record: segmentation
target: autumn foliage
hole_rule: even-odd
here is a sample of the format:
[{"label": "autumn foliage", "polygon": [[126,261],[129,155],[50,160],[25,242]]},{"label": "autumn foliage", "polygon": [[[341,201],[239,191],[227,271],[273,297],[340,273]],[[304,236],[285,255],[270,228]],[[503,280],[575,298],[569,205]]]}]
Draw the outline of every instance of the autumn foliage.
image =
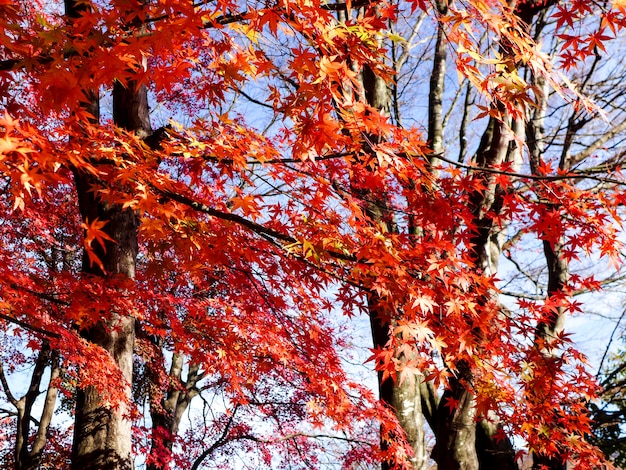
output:
[{"label": "autumn foliage", "polygon": [[[475,418],[499,424],[497,439],[521,438],[529,451],[595,469],[602,457],[585,439],[590,430],[585,408],[597,391],[584,361],[563,330],[553,328],[558,316],[581,310],[572,294],[600,288],[594,277],[571,272],[561,284],[554,280],[545,299],[523,299],[505,306],[499,296],[499,275],[484,264],[478,249],[485,231],[517,231],[503,250],[511,250],[528,238],[543,243],[555,262],[572,263],[591,255],[619,265],[619,234],[622,177],[618,165],[599,176],[578,171],[580,162],[532,154],[520,131],[542,100],[540,80],[573,109],[601,116],[601,108],[567,77],[606,46],[625,24],[623,8],[604,8],[592,29],[582,19],[597,12],[593,2],[475,1],[448,5],[444,15],[428,2],[360,1],[333,3],[306,0],[267,2],[132,0],[71,2],[79,13],[70,18],[60,1],[0,1],[0,223],[0,360],[18,369],[35,362],[44,348],[57,354],[61,372],[45,388],[60,391],[60,420],[71,415],[77,390],[93,390],[104,408],[132,422],[137,457],[154,467],[230,466],[229,459],[240,452],[249,468],[322,467],[329,452],[344,469],[382,461],[406,469],[412,451],[393,412],[345,366],[353,341],[343,325],[374,311],[388,331],[387,343],[373,348],[369,359],[384,380],[400,383],[415,375],[439,392],[454,384],[471,393]],[[460,79],[477,91],[475,121],[491,120],[500,133],[483,159],[456,160],[445,152],[435,155],[422,126],[402,126],[369,99],[368,75],[391,85],[399,77],[388,61],[390,46],[407,40],[389,32],[389,22],[421,15],[446,29],[447,46]],[[134,374],[129,384],[116,358],[93,336],[119,334],[129,318],[134,322]],[[554,60],[530,36],[529,20],[547,8],[553,19],[551,34],[563,40]],[[135,124],[147,109],[124,102],[124,115],[115,96],[137,96],[142,85],[148,88],[152,129]],[[46,452],[70,451],[64,428],[51,425]],[[6,403],[23,406],[7,380],[16,370],[0,369]],[[192,402],[205,409],[204,418],[184,426],[179,421]],[[137,231],[120,232],[117,216],[136,222]],[[518,148],[518,161],[497,157],[498,150]],[[442,405],[452,411],[461,403],[451,394]],[[97,205],[99,216],[86,216],[85,204]],[[1,433],[13,434],[13,418],[7,418]],[[113,261],[111,252],[137,247]],[[47,354],[41,367],[53,364]]]}]

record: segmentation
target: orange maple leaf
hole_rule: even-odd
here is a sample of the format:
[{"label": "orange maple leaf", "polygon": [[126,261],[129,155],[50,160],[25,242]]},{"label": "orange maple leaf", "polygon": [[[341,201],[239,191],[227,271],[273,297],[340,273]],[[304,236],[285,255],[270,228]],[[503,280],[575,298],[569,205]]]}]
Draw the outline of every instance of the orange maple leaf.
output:
[{"label": "orange maple leaf", "polygon": [[101,261],[94,251],[92,244],[95,239],[98,242],[105,253],[106,251],[105,241],[115,242],[116,241],[101,229],[109,222],[107,221],[101,221],[96,218],[90,224],[88,218],[86,218],[85,222],[80,225],[85,230],[84,245],[86,251],[88,255],[91,267],[95,262],[104,272],[105,270]]}]

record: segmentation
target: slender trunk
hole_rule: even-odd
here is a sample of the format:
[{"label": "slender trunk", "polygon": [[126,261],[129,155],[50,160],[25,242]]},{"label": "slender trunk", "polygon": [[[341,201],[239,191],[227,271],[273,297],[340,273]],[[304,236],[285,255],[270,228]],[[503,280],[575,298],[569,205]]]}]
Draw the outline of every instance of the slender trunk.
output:
[{"label": "slender trunk", "polygon": [[50,378],[44,401],[44,405],[37,431],[28,456],[28,465],[24,467],[24,470],[39,470],[43,456],[43,451],[47,442],[49,428],[53,415],[58,393],[58,388],[54,385],[59,376],[61,371],[59,357],[57,351],[52,351],[51,355],[50,374]]},{"label": "slender trunk", "polygon": [[[135,320],[126,312],[112,311],[96,324],[81,332],[86,340],[108,352],[120,370],[123,381],[121,385],[126,400],[112,406],[104,399],[96,388],[90,387],[78,390],[77,395],[72,465],[74,470],[129,470],[133,469],[130,411],[133,354],[135,338]],[[94,251],[102,263],[102,267],[91,263],[86,253],[83,257],[83,272],[102,278],[105,284],[108,276],[120,275],[134,280],[138,247],[137,241],[138,219],[133,210],[102,201],[98,195],[99,180],[75,168],[74,175],[81,216],[85,224],[95,220],[108,221],[103,230],[113,241],[106,241],[105,247],[94,245]],[[115,124],[142,137],[148,136],[151,132],[148,114],[146,86],[129,81],[126,87],[116,82],[113,89],[114,112],[113,117]],[[76,0],[66,0],[66,13],[69,19],[77,18],[89,6]],[[99,115],[97,89],[85,93],[92,99],[83,106],[91,113],[96,123]]]},{"label": "slender trunk", "polygon": [[[562,297],[566,291],[569,275],[568,263],[564,253],[563,237],[556,241],[543,240],[543,248],[548,274],[548,282],[547,297]],[[562,331],[564,327],[566,309],[563,305],[553,310],[537,325],[535,334],[539,352],[543,356],[543,360],[547,362],[553,361],[555,352],[551,345]],[[566,470],[566,464],[560,456],[548,456],[533,454],[533,469],[552,470]]]},{"label": "slender trunk", "polygon": [[[527,124],[528,144],[530,159],[531,174],[540,174],[539,169],[544,154],[544,126],[547,101],[547,85],[541,77],[537,77],[534,84],[540,92],[538,96],[538,104]],[[543,240],[543,248],[548,274],[548,284],[547,291],[548,297],[562,295],[566,289],[569,276],[568,263],[563,252],[563,237],[556,241]],[[535,334],[537,343],[541,345],[540,351],[546,361],[550,361],[552,352],[549,346],[563,329],[566,313],[564,307],[559,307],[537,325]],[[533,454],[533,469],[565,470],[567,466],[559,456],[546,456]],[[569,168],[569,148],[566,141],[560,163],[560,169],[564,171]],[[565,139],[571,141],[570,136],[575,134],[574,128],[577,124],[570,119]]]},{"label": "slender trunk", "polygon": [[[448,46],[443,23],[438,23],[436,40],[433,61],[433,67],[431,72],[430,81],[428,111],[428,140],[433,155],[430,160],[431,166],[436,166],[439,162],[436,156],[443,151],[444,118],[443,117],[443,100],[446,71],[447,49]],[[448,12],[447,0],[438,0],[436,4],[439,15],[444,15]]]},{"label": "slender trunk", "polygon": [[[496,446],[483,427],[477,429],[473,397],[465,385],[470,385],[472,375],[466,364],[459,364],[462,373],[452,381],[450,389],[445,392],[441,399],[437,399],[433,388],[426,387],[422,394],[424,401],[423,408],[430,410],[425,413],[428,421],[436,436],[437,443],[433,451],[433,457],[438,463],[439,469],[463,469],[490,468],[509,469],[508,463],[514,461],[503,446]],[[443,142],[444,122],[442,105],[446,72],[447,42],[443,23],[438,25],[430,83],[429,98],[428,139],[432,152],[430,163],[434,172],[439,163],[438,156],[444,149]],[[478,263],[489,265],[489,270],[495,270],[492,260],[499,255],[500,241],[498,236],[493,234],[490,228],[475,240],[481,247],[483,260]],[[446,15],[448,10],[447,0],[437,0],[436,5],[438,15]],[[454,399],[460,404],[453,410],[445,406],[448,399]],[[464,126],[462,126],[460,137],[460,154],[464,154]],[[467,114],[470,93],[467,90],[465,108]],[[493,127],[489,127],[487,134],[490,139]],[[492,256],[483,256],[488,252]]]},{"label": "slender trunk", "polygon": [[[423,404],[429,400],[421,395],[425,388],[422,375],[416,373],[406,374],[403,380],[383,380],[383,375],[380,371],[378,375],[380,399],[393,409],[400,424],[413,451],[411,462],[413,470],[426,469],[428,458],[426,454]],[[446,59],[446,48],[445,37],[442,26],[439,26],[433,68],[430,81],[429,106],[429,140],[433,155],[431,163],[436,165],[436,154],[443,150],[443,120],[442,106]],[[390,96],[385,82],[374,74],[366,67],[363,72],[363,84],[366,98],[369,104],[383,111],[388,111],[390,107]],[[382,348],[389,342],[390,327],[387,315],[377,307],[375,298],[369,298],[371,328],[375,347]],[[370,195],[366,200],[377,201],[367,209],[368,214],[375,222],[380,223],[386,206],[385,194],[373,199]],[[443,14],[447,8],[447,1],[437,1],[438,11]],[[387,220],[387,231],[391,233],[397,230],[395,223]],[[409,230],[410,234],[416,234],[419,229],[411,220]],[[390,468],[388,463],[383,463],[383,470]],[[386,443],[382,442],[384,449]]]},{"label": "slender trunk", "polygon": [[161,348],[157,346],[155,350],[155,355],[147,366],[147,374],[153,388],[150,393],[150,414],[152,422],[152,433],[150,457],[146,465],[146,470],[161,470],[168,467],[171,458],[173,446],[183,414],[188,407],[191,401],[198,393],[195,387],[197,383],[202,377],[198,365],[191,364],[188,369],[186,382],[182,380],[182,374],[184,362],[183,354],[174,353],[172,359],[169,372],[166,376],[167,384],[160,379],[164,364],[164,359]]},{"label": "slender trunk", "polygon": [[[412,450],[413,454],[409,460],[413,470],[422,470],[426,468],[428,458],[426,454],[424,426],[424,419],[422,411],[421,385],[423,380],[422,374],[416,373],[405,374],[401,382],[398,377],[383,379],[383,374],[381,370],[378,373],[379,399],[393,410]],[[379,299],[376,294],[371,294],[368,300],[369,314],[373,340],[374,348],[382,348],[386,346],[390,339],[393,321],[388,314],[379,304]],[[385,195],[368,193],[364,195],[362,190],[360,195],[369,203],[366,212],[369,218],[377,224],[384,224],[388,233],[397,232],[397,227],[389,212]],[[387,462],[382,462],[381,470],[391,470],[392,466]],[[387,444],[383,438],[381,445],[383,450],[387,449]]]},{"label": "slender trunk", "polygon": [[[471,382],[471,371],[463,364],[459,364],[459,373],[458,380],[451,381],[449,389],[445,391],[434,413],[437,419],[431,419],[431,426],[436,437],[436,444],[431,455],[437,463],[440,470],[455,469],[462,469],[473,470],[479,468],[475,448],[475,434],[474,430],[475,414],[473,395],[468,391],[463,382]],[[447,42],[443,24],[439,22],[437,30],[429,92],[428,138],[432,154],[430,163],[434,172],[439,162],[437,157],[443,150],[443,100],[447,54]],[[447,0],[438,0],[436,4],[438,14],[445,15],[447,11]],[[454,409],[444,406],[450,398],[457,400],[458,406]]]},{"label": "slender trunk", "polygon": [[[52,416],[56,399],[57,390],[54,386],[54,381],[59,374],[58,355],[50,349],[48,342],[44,340],[36,361],[29,386],[25,395],[14,403],[17,410],[17,427],[15,449],[15,470],[34,470],[38,468],[41,461],[42,454],[47,438],[47,433]],[[52,369],[41,418],[38,424],[36,436],[29,450],[29,443],[33,406],[40,393],[40,386],[45,370],[48,366]]]},{"label": "slender trunk", "polygon": [[[496,468],[504,470],[517,470],[518,466],[515,461],[515,452],[511,441],[507,438],[498,440],[494,438],[500,427],[497,422],[483,419],[477,423],[476,438],[476,445],[480,464],[480,468]],[[522,129],[522,124],[518,122],[512,126],[518,140],[526,140],[531,168],[536,169],[542,151],[544,118],[545,114],[547,90],[545,90],[545,84],[541,77],[532,77],[537,88],[544,92],[537,94],[537,106],[533,108],[531,116]],[[529,32],[536,16],[555,3],[553,0],[532,0],[521,2],[515,2],[510,5],[515,7],[515,14],[523,23]],[[498,139],[500,123],[493,121],[492,130],[485,133],[480,148],[484,149],[489,140]],[[483,250],[482,256],[488,256],[491,251],[491,260],[496,262],[501,253],[501,244],[493,240],[489,250]],[[522,158],[515,143],[513,147],[515,155],[507,157],[507,161],[514,163],[513,169],[518,168]],[[491,162],[484,160],[478,159],[477,163],[481,166],[490,166]],[[484,225],[478,225],[479,231],[483,231],[483,238],[486,234]],[[537,29],[541,29],[543,25],[536,25]],[[560,470],[560,466],[553,469]],[[500,204],[496,203],[496,207]]]},{"label": "slender trunk", "polygon": [[[566,289],[568,280],[568,264],[563,252],[564,247],[562,240],[555,242],[544,240],[543,244],[548,272],[548,297],[562,295]],[[536,341],[539,347],[539,352],[543,356],[542,360],[548,363],[555,359],[553,350],[550,346],[563,330],[566,312],[565,307],[559,307],[554,310],[542,321],[536,327]],[[534,453],[533,458],[533,470],[566,470],[567,466],[562,456],[547,456]]]},{"label": "slender trunk", "polygon": [[[407,441],[414,452],[410,460],[413,470],[425,470],[427,461],[420,390],[421,375],[415,374],[404,378],[402,382],[389,378],[383,382],[383,373],[378,371],[379,399],[393,410],[401,426]],[[397,233],[397,226],[388,208],[387,196],[383,190],[375,193],[371,190],[362,189],[355,175],[351,183],[353,190],[365,203],[365,212],[372,223],[385,226],[386,233]],[[390,93],[386,82],[376,75],[370,67],[365,65],[361,71],[362,90],[367,104],[385,113],[389,113],[390,103]],[[390,323],[389,313],[379,306],[379,298],[373,293],[367,301],[374,348],[384,348],[389,341]],[[338,16],[339,21],[346,21],[350,13],[339,11]],[[382,470],[392,469],[390,462],[382,462]],[[375,142],[381,139],[377,136],[368,136],[368,142]],[[386,440],[381,437],[381,447],[384,451],[388,446]],[[367,152],[369,148],[363,148]]]}]

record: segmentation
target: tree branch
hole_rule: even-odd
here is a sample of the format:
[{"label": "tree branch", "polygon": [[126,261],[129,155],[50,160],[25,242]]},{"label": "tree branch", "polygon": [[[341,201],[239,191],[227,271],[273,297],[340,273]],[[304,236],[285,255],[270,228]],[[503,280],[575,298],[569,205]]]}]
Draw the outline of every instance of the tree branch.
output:
[{"label": "tree branch", "polygon": [[18,404],[18,401],[12,393],[5,375],[3,363],[0,360],[0,382],[3,388],[9,402],[17,408]]}]

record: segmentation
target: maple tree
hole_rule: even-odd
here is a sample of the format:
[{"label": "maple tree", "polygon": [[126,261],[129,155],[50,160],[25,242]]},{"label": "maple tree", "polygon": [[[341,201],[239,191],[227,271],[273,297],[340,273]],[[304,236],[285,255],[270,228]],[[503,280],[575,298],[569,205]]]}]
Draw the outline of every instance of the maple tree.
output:
[{"label": "maple tree", "polygon": [[[560,468],[567,459],[591,469],[601,457],[588,442],[587,402],[594,394],[593,381],[561,328],[565,314],[580,308],[570,294],[600,286],[593,277],[568,272],[588,253],[618,259],[620,247],[612,220],[620,221],[621,154],[609,150],[625,130],[616,125],[576,140],[577,133],[595,124],[601,110],[619,116],[621,108],[605,105],[609,86],[594,80],[608,41],[624,27],[623,8],[553,1],[383,2],[200,2],[115,0],[110,2],[0,2],[0,93],[4,114],[0,121],[0,171],[3,177],[0,315],[3,336],[1,389],[14,410],[3,424],[14,424],[14,454],[5,460],[20,469],[59,465],[44,450],[46,444],[67,456],[68,468],[133,469],[133,445],[148,468],[219,466],[239,451],[248,467],[320,467],[330,442],[341,442],[333,458],[346,466],[382,462],[385,468],[425,468],[424,419],[437,439],[432,453],[440,468],[514,467],[513,436],[525,439],[537,465]],[[364,311],[371,321],[380,400],[342,367],[348,343],[334,316],[337,310],[350,317]],[[498,261],[504,253],[513,263],[531,240],[542,245],[546,288],[512,307],[501,302]],[[414,42],[422,34],[434,37],[425,117],[402,103],[403,70],[415,65]],[[458,132],[448,137],[444,109],[449,66],[459,77],[457,96],[466,91]],[[73,440],[52,422],[59,393],[73,409]],[[34,364],[25,395],[16,394],[9,378],[24,364]],[[180,422],[194,400],[203,400],[205,415],[185,427]],[[470,154],[467,143],[469,121],[486,129]],[[556,64],[539,48],[539,37],[552,37]],[[41,386],[47,391],[40,419],[33,416]],[[419,15],[432,21],[427,33],[419,33]],[[407,113],[426,128],[402,126]],[[151,114],[157,104],[168,111]]]},{"label": "maple tree", "polygon": [[[563,127],[567,129],[566,149],[557,154],[560,158],[559,171],[566,172],[572,163],[579,164],[592,155],[601,145],[618,138],[622,131],[620,126],[607,130],[593,131],[596,135],[576,144],[583,149],[570,159],[569,154],[574,137],[586,124],[593,121],[592,114],[576,110],[574,115],[583,117],[579,123],[573,116],[568,126],[557,127],[553,136],[544,137],[548,90],[546,86],[546,79],[534,65],[526,68],[524,79],[516,68],[522,70],[527,61],[516,59],[508,38],[497,46],[496,59],[486,57],[472,48],[463,48],[471,60],[479,63],[495,65],[495,75],[480,75],[478,68],[473,66],[469,81],[494,94],[504,93],[509,96],[494,101],[491,107],[482,107],[482,116],[491,115],[480,144],[474,154],[473,163],[488,174],[478,175],[477,181],[485,180],[485,185],[472,196],[470,191],[469,203],[475,218],[472,223],[479,228],[471,243],[477,265],[487,275],[498,276],[498,259],[506,246],[508,258],[517,238],[530,231],[536,233],[543,242],[548,271],[546,293],[551,299],[542,308],[555,309],[555,313],[544,313],[536,330],[523,329],[522,334],[529,339],[534,336],[533,347],[548,351],[546,343],[553,343],[561,332],[565,312],[570,304],[562,299],[568,289],[568,258],[567,249],[563,243],[544,234],[542,224],[559,224],[560,230],[566,225],[553,210],[554,206],[548,203],[551,197],[541,197],[546,204],[535,226],[529,227],[523,218],[530,215],[518,205],[512,212],[507,206],[516,191],[537,191],[537,187],[529,186],[528,179],[518,173],[524,152],[528,150],[530,159],[529,177],[539,182],[539,194],[545,194],[541,180],[550,181],[544,174],[544,159],[554,159],[555,140]],[[437,441],[433,454],[441,468],[485,468],[517,468],[515,452],[510,441],[503,439],[503,429],[493,423],[493,416],[485,415],[476,428],[476,404],[467,385],[475,380],[473,368],[462,361],[451,368],[454,376],[448,383],[452,383],[442,397],[426,382],[418,392],[413,384],[405,385],[411,396],[409,400],[393,404],[400,415],[402,405],[419,414],[421,405],[428,421],[436,435]],[[449,119],[450,113],[444,119],[441,107],[446,48],[450,46],[442,40],[442,31],[448,31],[450,18],[444,15],[436,35],[436,44],[427,46],[433,52],[428,100],[428,141],[431,145],[431,162],[438,162],[443,140],[443,126]],[[549,2],[521,2],[511,10],[522,31],[530,30],[538,37],[554,26],[548,9],[554,5]],[[471,170],[476,167],[462,164],[466,148],[467,117],[471,114],[469,88],[467,88],[465,107],[462,114],[460,143],[454,130],[449,138],[446,153],[450,153],[450,147],[459,145],[460,163],[444,159],[447,163]],[[527,97],[522,93],[526,85],[526,79],[542,85],[540,92],[544,93],[537,110],[532,107],[529,111],[530,122],[526,123],[520,112]],[[425,464],[423,438],[415,430],[415,416],[410,416],[411,429],[405,429],[415,451],[414,468],[421,468]],[[597,67],[600,56],[593,45],[576,53],[576,60],[583,60],[595,51],[595,61],[591,68],[582,72],[586,82],[597,76]],[[542,456],[541,452],[534,458],[536,466],[546,465],[561,469],[566,458],[562,453],[559,457]],[[537,375],[544,374],[554,379],[553,359],[550,354],[542,354],[532,360],[533,365],[538,362],[548,369]],[[575,23],[584,18],[583,12],[575,10],[581,6],[574,5],[572,10],[566,10],[561,5],[556,13],[558,28],[564,14],[568,12]],[[607,233],[595,232],[600,238],[607,237],[602,244],[605,249],[615,241],[612,227],[608,227]],[[507,240],[511,214],[518,211],[517,222],[524,222],[515,226],[516,236]],[[584,194],[596,197],[594,191],[583,193],[568,186],[576,205],[580,205],[580,197]],[[542,413],[550,414],[559,407],[557,398],[548,405],[544,402]],[[597,289],[595,281],[588,283],[577,277],[578,289]],[[589,36],[599,37],[610,22],[603,18],[599,29]],[[391,338],[383,332],[375,342],[384,345]],[[594,243],[593,239],[584,236],[574,243]],[[447,3],[435,5],[442,14],[447,13]],[[600,207],[591,203],[582,207],[593,212]],[[394,393],[402,394],[402,384],[395,384],[398,392],[388,392],[391,397]],[[459,91],[453,99],[451,113],[463,87],[459,87]],[[414,37],[417,29],[413,29],[405,37]],[[552,446],[549,453],[559,453],[556,446]],[[445,305],[456,305],[456,300],[449,300]],[[601,196],[605,197],[614,190],[614,186]],[[558,51],[562,44],[557,43],[552,50]],[[459,375],[462,383],[453,386]],[[395,115],[398,122],[398,107],[394,106]],[[536,382],[531,381],[530,389],[538,386]],[[584,211],[578,206],[575,211],[580,214]],[[583,175],[575,175],[574,179],[583,179]],[[523,308],[528,308],[528,302],[522,302]],[[562,35],[554,35],[558,40],[563,39]],[[580,36],[581,44],[588,40]],[[507,327],[497,332],[511,331]],[[515,183],[517,177],[522,177],[522,181]],[[535,281],[535,289],[542,283]],[[463,369],[460,373],[457,365],[462,365]],[[566,68],[572,66],[563,60]],[[401,398],[407,400],[407,391]],[[518,47],[520,43],[513,43],[513,48]],[[552,212],[549,218],[544,211]],[[523,293],[516,296],[529,297]],[[555,191],[551,185],[548,191]],[[537,21],[532,21],[539,14]],[[407,231],[411,232],[410,223]],[[534,298],[542,296],[535,294]]]}]

